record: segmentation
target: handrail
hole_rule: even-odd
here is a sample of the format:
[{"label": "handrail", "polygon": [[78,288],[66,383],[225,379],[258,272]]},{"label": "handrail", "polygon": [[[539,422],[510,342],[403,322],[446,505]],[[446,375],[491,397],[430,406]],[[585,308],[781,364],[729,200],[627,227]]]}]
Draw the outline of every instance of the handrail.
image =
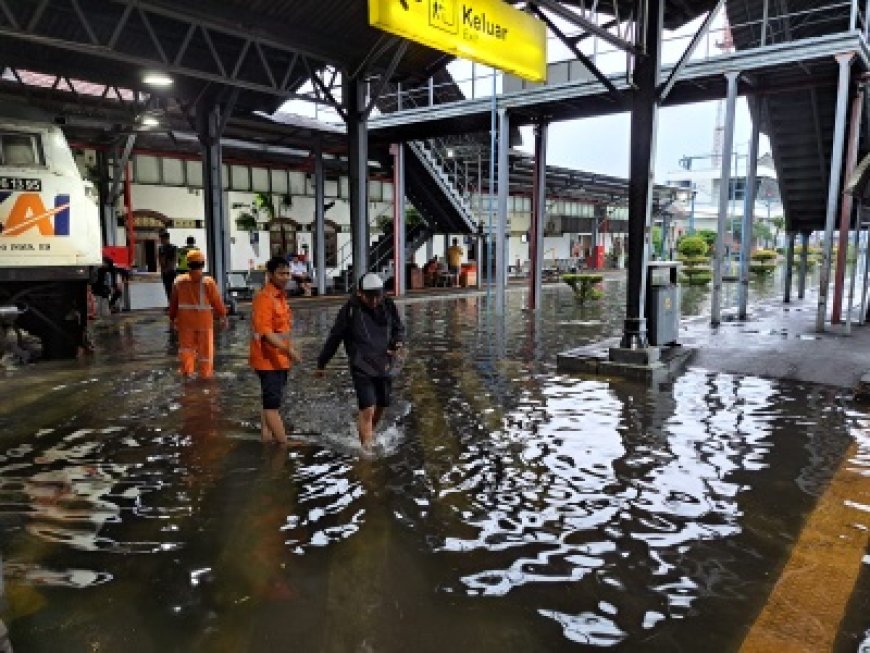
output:
[{"label": "handrail", "polygon": [[[818,27],[827,23],[839,23],[843,29],[837,29],[835,24],[823,33],[847,32],[857,30],[867,38],[870,31],[870,19],[866,11],[866,2],[857,0],[833,0],[827,3],[817,2],[810,8],[782,13],[773,13],[777,3],[770,3],[771,13],[766,17],[709,29],[702,44],[698,45],[690,61],[704,61],[728,55],[734,48],[723,47],[728,41],[729,34],[752,34],[752,39],[743,48],[757,48],[785,41],[797,41],[810,36],[786,37],[786,27],[805,33],[808,28]],[[449,82],[386,93],[383,98],[393,98],[393,102],[385,103],[396,107],[396,111],[449,104],[455,100],[438,102],[438,89],[458,87],[465,97],[472,99],[483,96],[475,92],[477,87],[491,89],[494,75],[497,87],[503,89],[503,73],[484,67],[485,72],[465,77],[455,78]],[[623,51],[615,48],[597,49],[598,37],[592,37],[584,52],[603,73],[615,80],[625,76],[626,57]],[[683,49],[677,44],[689,42],[695,34],[671,34],[662,39],[663,65],[676,63]],[[569,30],[564,34],[569,38],[579,35],[583,31]],[[569,58],[547,62],[551,65],[577,60]],[[469,94],[463,88],[471,88]]]}]

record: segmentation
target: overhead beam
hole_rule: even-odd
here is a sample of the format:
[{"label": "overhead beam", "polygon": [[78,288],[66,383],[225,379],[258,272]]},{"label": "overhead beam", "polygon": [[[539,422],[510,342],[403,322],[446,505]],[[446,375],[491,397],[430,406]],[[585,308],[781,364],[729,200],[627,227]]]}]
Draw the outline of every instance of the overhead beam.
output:
[{"label": "overhead beam", "polygon": [[[69,16],[68,28],[61,37],[46,19],[45,2],[41,3],[31,17],[29,3],[9,3],[4,0],[0,3],[0,37],[90,56],[104,60],[164,71],[169,74],[286,98],[294,80],[290,77],[300,57],[314,70],[327,66],[342,67],[342,63],[329,57],[319,56],[301,48],[288,47],[286,42],[263,35],[262,31],[237,25],[226,26],[205,17],[193,16],[140,0],[117,0],[126,7],[109,25],[96,29],[95,17],[81,9],[78,0],[52,0],[52,15]],[[175,50],[174,44],[153,28],[154,18],[176,20],[184,34],[176,54],[170,59],[166,52]],[[190,57],[185,57],[192,41],[198,34],[210,54],[192,62]],[[229,37],[242,44],[229,58],[223,50],[220,54],[213,41],[217,37]],[[151,44],[149,52],[132,53],[124,46],[143,40]],[[287,69],[287,73],[279,83],[274,71]],[[134,13],[139,17],[138,21],[131,20]],[[109,35],[100,40],[100,33]],[[107,14],[100,17],[105,23]]]},{"label": "overhead beam", "polygon": [[671,70],[669,77],[659,90],[659,103],[663,102],[668,95],[685,65],[691,58],[704,35],[706,35],[712,22],[718,14],[724,4],[725,0],[719,0],[715,8],[711,10],[685,50],[677,63]]},{"label": "overhead beam", "polygon": [[638,54],[639,50],[635,45],[611,33],[604,27],[600,26],[581,15],[569,9],[556,0],[534,0],[539,7],[545,8],[560,18],[606,41],[618,49],[634,54]]},{"label": "overhead beam", "polygon": [[539,18],[545,22],[549,30],[555,34],[565,46],[569,48],[574,55],[600,83],[602,83],[615,100],[621,102],[622,98],[619,91],[613,84],[583,52],[576,46],[576,40],[570,39],[562,32],[554,22],[535,5],[530,5],[531,9]]}]

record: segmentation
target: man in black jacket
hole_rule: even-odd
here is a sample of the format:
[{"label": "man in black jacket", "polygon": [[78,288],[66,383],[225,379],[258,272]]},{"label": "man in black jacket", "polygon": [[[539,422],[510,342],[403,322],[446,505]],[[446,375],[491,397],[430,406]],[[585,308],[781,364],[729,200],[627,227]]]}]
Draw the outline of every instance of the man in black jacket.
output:
[{"label": "man in black jacket", "polygon": [[405,331],[394,302],[383,295],[383,282],[377,274],[369,273],[360,278],[356,295],[347,301],[338,314],[334,325],[317,360],[317,376],[325,375],[324,368],[335,354],[340,343],[344,343],[359,407],[357,425],[361,443],[365,451],[371,450],[374,430],[390,401],[393,375],[403,347]]}]

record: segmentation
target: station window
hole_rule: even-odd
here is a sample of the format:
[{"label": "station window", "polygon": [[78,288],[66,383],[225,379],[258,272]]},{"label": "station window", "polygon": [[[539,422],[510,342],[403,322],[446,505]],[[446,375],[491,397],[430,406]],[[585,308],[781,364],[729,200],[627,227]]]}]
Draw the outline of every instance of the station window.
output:
[{"label": "station window", "polygon": [[10,133],[0,133],[0,164],[8,166],[44,166],[44,158],[40,138],[34,134]]}]

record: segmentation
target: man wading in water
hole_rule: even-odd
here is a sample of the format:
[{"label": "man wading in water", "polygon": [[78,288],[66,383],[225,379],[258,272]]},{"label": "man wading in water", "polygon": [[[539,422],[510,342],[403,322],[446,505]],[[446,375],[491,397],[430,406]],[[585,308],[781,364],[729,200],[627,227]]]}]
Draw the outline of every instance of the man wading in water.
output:
[{"label": "man wading in water", "polygon": [[374,430],[390,402],[393,377],[403,348],[405,331],[394,302],[383,296],[383,282],[377,274],[368,273],[360,280],[356,295],[347,301],[338,314],[334,325],[318,357],[316,374],[323,377],[325,367],[335,354],[340,343],[344,343],[359,408],[357,423],[360,441],[365,452],[371,452]]}]

